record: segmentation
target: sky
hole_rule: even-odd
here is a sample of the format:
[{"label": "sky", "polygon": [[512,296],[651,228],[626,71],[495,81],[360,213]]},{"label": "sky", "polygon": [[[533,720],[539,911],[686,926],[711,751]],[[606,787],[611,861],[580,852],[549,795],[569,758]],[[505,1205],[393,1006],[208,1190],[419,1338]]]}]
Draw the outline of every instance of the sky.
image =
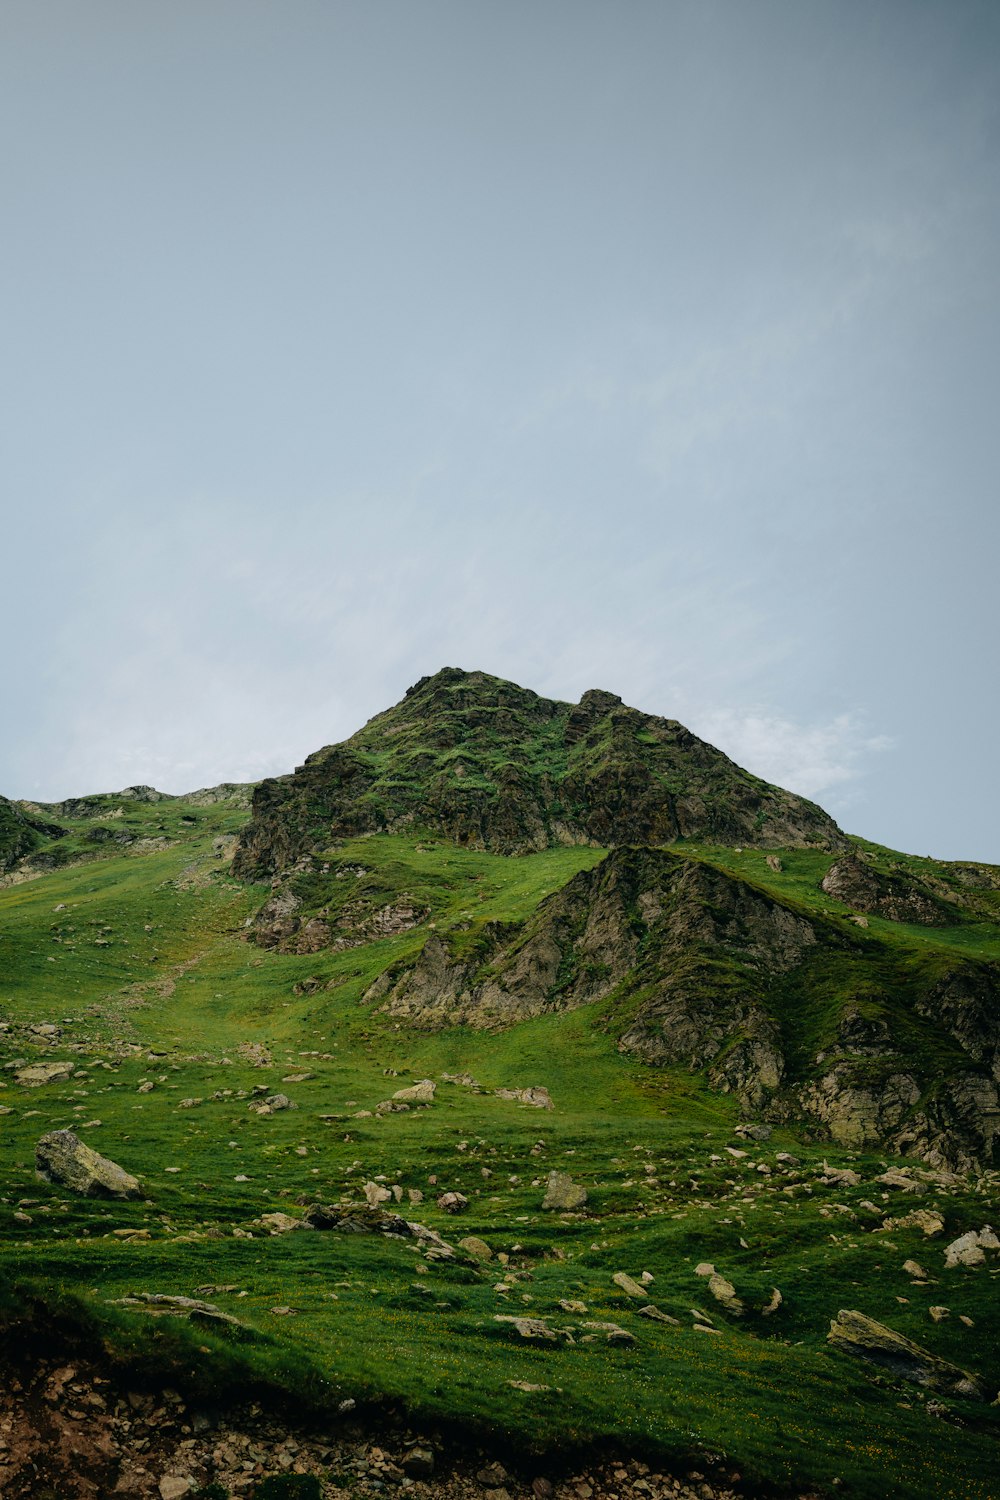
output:
[{"label": "sky", "polygon": [[1000,352],[1000,7],[988,0],[409,0],[3,0],[0,4],[0,579],[8,629],[0,696],[0,793],[43,801],[146,782],[171,792],[284,772],[399,699],[411,683],[445,665],[485,670],[561,699],[605,687],[641,709],[681,720],[755,772],[819,801],[850,831],[916,854],[1000,861],[1000,808],[996,799]]}]

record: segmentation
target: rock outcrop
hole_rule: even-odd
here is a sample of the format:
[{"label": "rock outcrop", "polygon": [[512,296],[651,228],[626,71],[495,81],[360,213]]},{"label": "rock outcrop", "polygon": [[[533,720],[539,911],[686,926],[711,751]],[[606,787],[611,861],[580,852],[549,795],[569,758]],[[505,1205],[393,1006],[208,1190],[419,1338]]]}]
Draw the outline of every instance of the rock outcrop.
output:
[{"label": "rock outcrop", "polygon": [[704,1073],[712,1087],[735,1094],[746,1111],[776,1119],[811,1118],[831,1139],[851,1148],[886,1147],[960,1169],[993,1161],[1000,1132],[1000,981],[995,966],[967,960],[916,971],[879,943],[831,917],[805,911],[707,862],[673,850],[619,849],[545,899],[524,925],[485,924],[474,943],[451,948],[447,933],[432,932],[413,964],[384,971],[365,996],[397,1020],[428,1030],[460,1025],[498,1029],[545,1014],[601,1001],[622,1050],[654,1066],[679,1065]]},{"label": "rock outcrop", "polygon": [[830,868],[821,883],[823,891],[857,911],[899,922],[906,922],[929,926],[944,926],[958,920],[958,913],[919,881],[900,873],[887,873],[876,869],[858,854],[849,852],[840,856]]},{"label": "rock outcrop", "polygon": [[32,815],[21,806],[0,795],[0,875],[15,868],[21,860],[30,854],[46,839],[58,839],[65,835],[66,829],[39,816]]}]

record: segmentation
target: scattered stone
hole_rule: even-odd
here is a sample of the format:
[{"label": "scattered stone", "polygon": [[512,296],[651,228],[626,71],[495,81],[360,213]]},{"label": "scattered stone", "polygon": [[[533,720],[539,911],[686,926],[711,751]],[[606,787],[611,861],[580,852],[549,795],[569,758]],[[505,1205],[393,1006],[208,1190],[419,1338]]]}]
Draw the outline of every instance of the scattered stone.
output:
[{"label": "scattered stone", "polygon": [[775,1286],[772,1291],[769,1301],[761,1310],[762,1316],[767,1317],[771,1316],[781,1307],[783,1300],[781,1291]]},{"label": "scattered stone", "polygon": [[543,1210],[557,1210],[570,1211],[580,1208],[586,1204],[588,1196],[586,1189],[581,1185],[574,1183],[568,1174],[558,1171],[552,1171],[548,1176],[546,1190],[541,1206]]},{"label": "scattered stone", "polygon": [[369,1207],[376,1208],[381,1204],[391,1199],[392,1195],[390,1189],[381,1184],[369,1181],[364,1184],[362,1190]]},{"label": "scattered stone", "polygon": [[479,1484],[485,1487],[495,1489],[505,1485],[508,1479],[508,1475],[502,1464],[498,1462],[492,1462],[476,1473],[476,1479]]},{"label": "scattered stone", "polygon": [[209,1302],[180,1295],[149,1293],[142,1292],[135,1296],[128,1296],[117,1299],[118,1305],[141,1307],[155,1315],[173,1315],[206,1322],[221,1322],[236,1327],[243,1327],[236,1318]]},{"label": "scattered stone", "polygon": [[494,1314],[494,1321],[513,1325],[522,1338],[530,1340],[546,1340],[554,1342],[557,1338],[557,1334],[544,1319],[505,1314]]},{"label": "scattered stone", "polygon": [[423,1079],[412,1085],[396,1091],[392,1096],[392,1100],[416,1104],[429,1104],[434,1101],[436,1086],[431,1079]]},{"label": "scattered stone", "polygon": [[514,1101],[537,1108],[552,1110],[554,1106],[550,1094],[546,1088],[539,1086],[520,1089],[498,1088],[493,1091],[495,1096],[502,1099]]},{"label": "scattered stone", "polygon": [[736,1289],[731,1282],[720,1274],[716,1272],[709,1278],[708,1289],[711,1295],[727,1310],[738,1316],[742,1315],[745,1307],[743,1303],[736,1294]]},{"label": "scattered stone", "polygon": [[907,1259],[903,1264],[903,1272],[919,1280],[925,1280],[927,1275],[926,1271],[919,1263],[912,1259]]},{"label": "scattered stone", "polygon": [[695,1275],[702,1277],[709,1277],[715,1274],[715,1268],[712,1263],[702,1262],[695,1267]]},{"label": "scattered stone", "polygon": [[888,1170],[875,1179],[881,1185],[890,1189],[896,1189],[906,1192],[918,1194],[926,1192],[926,1185],[900,1169],[893,1168]]},{"label": "scattered stone", "polygon": [[257,1222],[273,1234],[281,1234],[303,1229],[312,1229],[311,1224],[282,1212],[272,1212],[263,1214]]},{"label": "scattered stone", "polygon": [[926,1237],[935,1237],[943,1233],[945,1221],[940,1213],[924,1209],[916,1209],[902,1217],[884,1219],[881,1228],[890,1231],[898,1229],[919,1228]]},{"label": "scattered stone", "polygon": [[859,1185],[861,1181],[860,1175],[851,1169],[840,1169],[831,1167],[824,1161],[821,1179],[825,1184],[850,1187]]},{"label": "scattered stone", "polygon": [[414,1479],[429,1479],[434,1473],[434,1454],[430,1449],[421,1447],[413,1447],[402,1457],[401,1466],[405,1474]]},{"label": "scattered stone", "polygon": [[161,1500],[180,1500],[184,1496],[190,1494],[194,1486],[192,1480],[184,1476],[172,1475],[165,1475],[160,1479],[158,1487]]},{"label": "scattered stone", "polygon": [[613,1274],[612,1281],[630,1297],[640,1300],[645,1299],[646,1295],[645,1287],[637,1282],[625,1272],[620,1271]]},{"label": "scattered stone", "polygon": [[950,1309],[943,1306],[931,1306],[928,1310],[931,1318],[936,1322],[941,1322],[950,1316]]},{"label": "scattered stone", "polygon": [[55,1082],[64,1082],[70,1078],[75,1069],[75,1064],[70,1062],[33,1063],[14,1072],[14,1081],[24,1087],[38,1087]]},{"label": "scattered stone", "polygon": [[36,1168],[39,1176],[47,1181],[61,1185],[87,1196],[132,1199],[143,1195],[138,1180],[115,1163],[86,1145],[70,1130],[58,1130],[42,1136],[36,1146]]},{"label": "scattered stone", "polygon": [[985,1264],[986,1260],[985,1250],[1000,1248],[1000,1242],[988,1226],[981,1231],[971,1231],[961,1236],[945,1248],[945,1269],[953,1269],[959,1265],[974,1266]]},{"label": "scattered stone", "polygon": [[464,1194],[454,1191],[449,1191],[440,1195],[437,1200],[437,1206],[450,1214],[457,1214],[463,1212],[468,1206],[468,1199]]},{"label": "scattered stone", "polygon": [[493,1259],[493,1252],[485,1241],[475,1236],[467,1236],[458,1242],[458,1248],[477,1259],[488,1261]]},{"label": "scattered stone", "polygon": [[828,1340],[843,1352],[877,1363],[899,1377],[933,1389],[963,1396],[982,1397],[979,1382],[967,1372],[939,1358],[915,1343],[860,1312],[842,1309],[831,1324]]},{"label": "scattered stone", "polygon": [[648,1319],[668,1324],[674,1326],[680,1326],[679,1320],[663,1312],[653,1304],[648,1304],[638,1309],[638,1315]]}]

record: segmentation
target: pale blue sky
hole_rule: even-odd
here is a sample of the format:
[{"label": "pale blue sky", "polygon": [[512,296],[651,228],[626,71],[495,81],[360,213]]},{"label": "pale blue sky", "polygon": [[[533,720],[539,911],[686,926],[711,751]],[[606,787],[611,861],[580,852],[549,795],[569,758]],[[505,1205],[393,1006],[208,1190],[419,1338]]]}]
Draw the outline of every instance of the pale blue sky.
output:
[{"label": "pale blue sky", "polygon": [[995,793],[1000,322],[1000,6],[963,0],[695,0],[357,0],[6,1],[0,5],[3,583],[8,622],[0,792],[50,799],[147,780],[168,790],[283,771],[398,698],[414,679],[445,664],[484,668],[563,699],[599,685],[648,710],[680,718],[758,772],[818,798],[851,830],[918,853],[1000,859],[1000,820]]}]

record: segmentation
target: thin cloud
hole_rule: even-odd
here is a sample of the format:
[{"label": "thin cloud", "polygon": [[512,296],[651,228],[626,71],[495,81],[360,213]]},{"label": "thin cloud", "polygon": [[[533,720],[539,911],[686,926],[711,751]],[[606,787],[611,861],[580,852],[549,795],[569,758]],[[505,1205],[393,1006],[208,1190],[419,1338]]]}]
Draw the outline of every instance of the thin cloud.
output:
[{"label": "thin cloud", "polygon": [[846,807],[857,798],[857,783],[865,776],[871,757],[893,749],[893,742],[887,735],[870,732],[858,714],[843,713],[826,722],[803,724],[777,714],[761,711],[711,710],[698,718],[697,732],[725,751],[730,757],[764,779],[805,796],[821,800],[831,794],[836,806]]}]

